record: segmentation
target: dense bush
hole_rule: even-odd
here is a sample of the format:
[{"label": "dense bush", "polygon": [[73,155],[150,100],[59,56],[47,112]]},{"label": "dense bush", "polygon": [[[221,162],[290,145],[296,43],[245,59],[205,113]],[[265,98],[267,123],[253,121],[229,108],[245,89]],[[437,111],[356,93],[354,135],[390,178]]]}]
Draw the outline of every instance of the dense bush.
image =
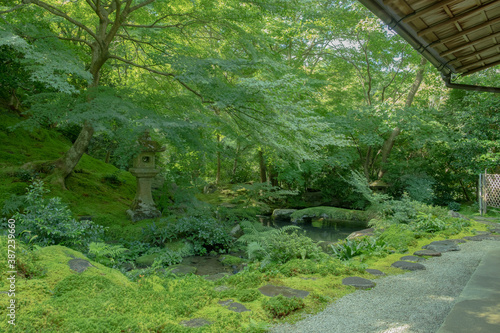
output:
[{"label": "dense bush", "polygon": [[25,200],[26,204],[24,210],[16,212],[12,218],[17,221],[17,228],[18,237],[27,243],[31,243],[45,246],[58,244],[81,249],[85,248],[88,243],[102,239],[104,232],[104,228],[95,224],[90,221],[78,221],[72,217],[72,214],[67,205],[61,202],[61,198],[55,197],[48,199],[43,196],[50,191],[44,189],[44,183],[40,180],[36,180],[29,186]]},{"label": "dense bush", "polygon": [[264,309],[274,318],[281,318],[287,316],[293,312],[300,309],[304,308],[305,306],[304,302],[300,298],[294,297],[288,298],[282,295],[278,295],[269,299],[262,304],[263,309]]},{"label": "dense bush", "polygon": [[395,224],[386,228],[383,233],[379,235],[379,239],[387,244],[388,247],[394,249],[399,252],[403,252],[407,251],[408,247],[416,244],[416,237],[415,233],[411,230],[410,226],[403,224]]},{"label": "dense bush", "polygon": [[232,238],[225,225],[214,218],[206,215],[190,216],[181,218],[175,221],[169,221],[165,219],[160,222],[162,226],[158,226],[154,223],[143,228],[143,239],[154,246],[161,246],[170,241],[178,239],[185,239],[192,243],[194,252],[196,254],[204,255],[212,251],[223,253],[228,250],[232,242]]}]

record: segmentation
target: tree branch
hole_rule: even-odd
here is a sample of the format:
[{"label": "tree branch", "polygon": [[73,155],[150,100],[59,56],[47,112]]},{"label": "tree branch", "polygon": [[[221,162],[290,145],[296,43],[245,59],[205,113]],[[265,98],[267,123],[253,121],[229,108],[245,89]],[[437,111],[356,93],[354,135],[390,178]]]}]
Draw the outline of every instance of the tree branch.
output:
[{"label": "tree branch", "polygon": [[63,18],[84,30],[90,35],[97,41],[98,39],[97,37],[92,30],[86,26],[82,23],[72,18],[57,8],[46,3],[42,1],[36,0],[27,0],[27,3],[32,3],[50,12],[55,15]]},{"label": "tree branch", "polygon": [[83,43],[87,45],[88,45],[92,50],[94,46],[89,42],[85,40],[79,38],[73,37],[65,37],[57,36],[58,39],[71,41]]},{"label": "tree branch", "polygon": [[18,5],[17,5],[14,7],[10,9],[4,11],[0,11],[0,15],[1,15],[15,11],[20,8],[24,7],[26,5],[23,3]]},{"label": "tree branch", "polygon": [[128,10],[128,13],[131,13],[139,9],[152,3],[156,1],[157,0],[145,0],[144,2],[132,7]]}]

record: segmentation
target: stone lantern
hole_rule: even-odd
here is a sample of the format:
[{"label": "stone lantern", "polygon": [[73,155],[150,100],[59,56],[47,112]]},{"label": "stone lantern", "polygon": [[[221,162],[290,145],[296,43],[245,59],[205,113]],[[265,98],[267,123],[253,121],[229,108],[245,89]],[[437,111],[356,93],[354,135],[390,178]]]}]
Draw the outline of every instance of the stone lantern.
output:
[{"label": "stone lantern", "polygon": [[152,140],[148,132],[146,132],[138,141],[141,147],[141,152],[133,159],[133,167],[128,170],[137,178],[137,189],[135,198],[130,208],[127,212],[133,222],[145,219],[160,217],[162,213],[157,209],[152,196],[151,187],[153,178],[161,171],[155,168],[155,153],[164,151],[166,149],[160,146],[157,142]]}]

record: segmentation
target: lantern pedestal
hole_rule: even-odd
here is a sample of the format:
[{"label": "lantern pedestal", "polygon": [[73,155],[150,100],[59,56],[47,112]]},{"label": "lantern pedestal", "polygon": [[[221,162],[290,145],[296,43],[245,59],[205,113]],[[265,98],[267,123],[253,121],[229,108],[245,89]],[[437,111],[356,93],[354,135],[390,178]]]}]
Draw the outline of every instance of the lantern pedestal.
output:
[{"label": "lantern pedestal", "polygon": [[155,168],[155,153],[166,150],[164,148],[159,146],[157,142],[151,140],[147,132],[139,141],[142,147],[142,151],[136,157],[133,162],[133,167],[128,170],[137,178],[137,191],[133,203],[127,213],[133,222],[139,221],[144,219],[148,219],[160,217],[161,213],[157,208],[153,200],[151,189],[153,179],[160,171]]}]

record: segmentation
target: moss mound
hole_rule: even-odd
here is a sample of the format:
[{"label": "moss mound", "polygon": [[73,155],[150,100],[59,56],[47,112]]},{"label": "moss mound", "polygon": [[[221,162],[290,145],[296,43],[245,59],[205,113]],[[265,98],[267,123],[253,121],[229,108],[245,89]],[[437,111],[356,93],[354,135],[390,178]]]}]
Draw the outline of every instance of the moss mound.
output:
[{"label": "moss mound", "polygon": [[365,211],[361,211],[332,207],[322,206],[317,207],[313,207],[300,210],[296,211],[291,214],[291,218],[292,222],[296,223],[300,223],[309,218],[321,218],[341,220],[369,221],[371,218],[371,214]]}]

